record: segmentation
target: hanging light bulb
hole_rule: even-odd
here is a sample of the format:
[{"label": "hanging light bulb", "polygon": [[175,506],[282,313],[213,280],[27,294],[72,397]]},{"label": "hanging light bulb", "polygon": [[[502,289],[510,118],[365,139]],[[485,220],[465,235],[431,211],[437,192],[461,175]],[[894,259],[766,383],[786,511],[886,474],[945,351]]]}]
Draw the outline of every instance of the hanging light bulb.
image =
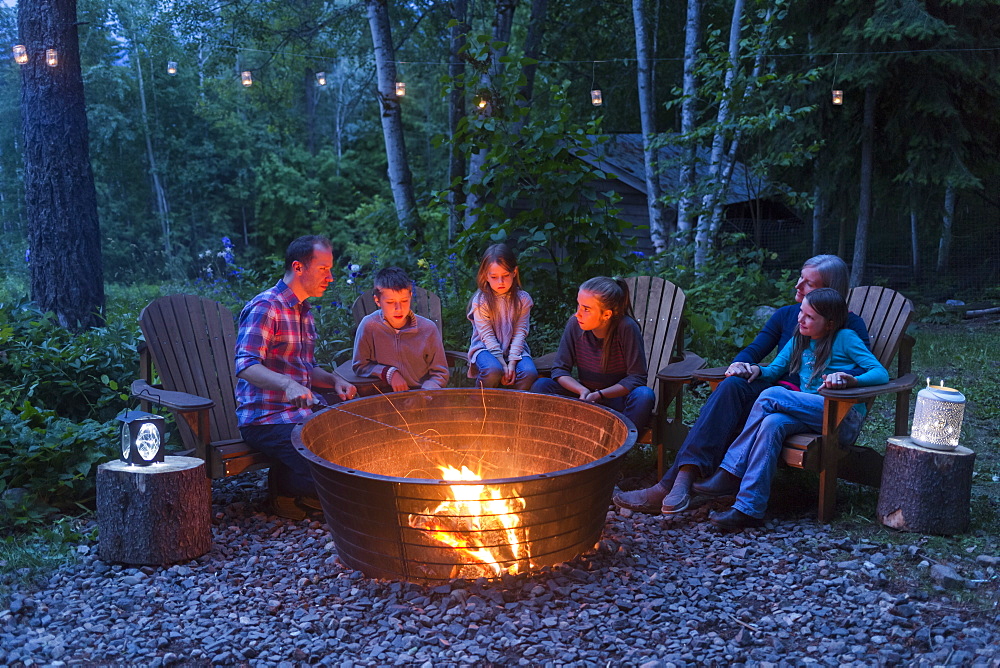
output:
[{"label": "hanging light bulb", "polygon": [[241,71],[241,82],[244,87],[250,87],[253,83],[251,71]]},{"label": "hanging light bulb", "polygon": [[844,99],[843,90],[834,89],[836,90],[832,90],[832,104],[836,106],[842,106]]},{"label": "hanging light bulb", "polygon": [[16,64],[22,65],[27,64],[28,60],[28,56],[26,48],[24,45],[19,44],[12,47],[13,53]]},{"label": "hanging light bulb", "polygon": [[177,74],[177,63],[174,61],[168,61],[167,66],[167,73],[172,76]]},{"label": "hanging light bulb", "polygon": [[485,109],[487,105],[488,104],[486,99],[484,98],[480,98],[477,104],[478,108],[481,109]]},{"label": "hanging light bulb", "polygon": [[58,53],[56,49],[46,49],[46,62],[48,66],[53,67],[58,66]]},{"label": "hanging light bulb", "polygon": [[325,72],[317,72],[315,75],[317,82],[318,86],[325,86],[327,83],[326,75]]},{"label": "hanging light bulb", "polygon": [[406,86],[405,82],[395,82],[395,93],[397,97],[405,96],[406,92]]},{"label": "hanging light bulb", "polygon": [[593,106],[602,106],[603,103],[602,92],[600,89],[592,89],[591,92],[591,99]]}]

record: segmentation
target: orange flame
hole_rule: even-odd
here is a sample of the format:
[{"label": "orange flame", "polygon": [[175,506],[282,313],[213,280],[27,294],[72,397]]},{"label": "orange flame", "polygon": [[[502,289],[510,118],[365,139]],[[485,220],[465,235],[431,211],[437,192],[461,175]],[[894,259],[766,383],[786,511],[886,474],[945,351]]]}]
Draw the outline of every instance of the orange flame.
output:
[{"label": "orange flame", "polygon": [[[520,572],[520,564],[531,560],[525,547],[526,539],[519,514],[525,507],[522,497],[503,498],[499,489],[486,485],[449,485],[452,498],[444,501],[424,515],[410,515],[409,525],[426,533],[429,538],[460,551],[473,564],[480,564],[490,577]],[[476,481],[482,478],[465,466],[460,470],[450,466],[441,466],[442,480]],[[514,562],[505,567],[504,562]]]}]

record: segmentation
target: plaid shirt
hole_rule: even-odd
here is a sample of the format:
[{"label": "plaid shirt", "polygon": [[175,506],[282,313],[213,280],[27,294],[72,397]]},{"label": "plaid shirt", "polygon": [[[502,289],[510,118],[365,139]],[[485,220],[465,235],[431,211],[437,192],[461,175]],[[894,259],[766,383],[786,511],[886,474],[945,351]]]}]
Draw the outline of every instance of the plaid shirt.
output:
[{"label": "plaid shirt", "polygon": [[[268,369],[288,376],[306,387],[311,387],[311,371],[316,365],[314,351],[316,332],[313,316],[308,302],[301,302],[282,280],[276,286],[259,294],[244,307],[240,315],[235,354],[235,369],[236,375],[256,364],[262,364]],[[239,425],[297,423],[312,414],[312,409],[298,409],[285,400],[284,392],[261,389],[242,379],[238,379],[236,388],[237,416]]]}]

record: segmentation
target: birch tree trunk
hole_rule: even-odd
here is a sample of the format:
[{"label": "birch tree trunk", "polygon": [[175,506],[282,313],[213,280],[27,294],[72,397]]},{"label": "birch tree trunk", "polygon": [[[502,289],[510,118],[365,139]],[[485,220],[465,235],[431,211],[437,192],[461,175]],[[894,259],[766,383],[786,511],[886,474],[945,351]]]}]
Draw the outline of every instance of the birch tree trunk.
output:
[{"label": "birch tree trunk", "polygon": [[[30,260],[30,289],[32,298],[42,310],[53,312],[62,326],[75,330],[104,325],[104,296],[100,232],[94,179],[89,156],[89,135],[80,62],[76,0],[20,0],[17,5],[18,35],[33,56],[29,63],[19,67],[21,79],[20,111],[22,120],[24,172],[23,177]],[[59,66],[49,68],[39,54],[46,48],[55,48],[59,55]]]},{"label": "birch tree trunk", "polygon": [[387,0],[365,0],[367,14],[373,42],[376,65],[377,92],[388,166],[388,174],[398,220],[401,228],[408,232],[412,243],[421,243],[423,236],[422,226],[417,214],[411,173],[408,164],[402,124],[400,102],[395,92],[396,72]]},{"label": "birch tree trunk", "polygon": [[[683,77],[683,98],[681,106],[681,136],[687,139],[694,130],[697,111],[697,80],[695,74],[695,67],[697,63],[697,51],[700,35],[700,16],[701,0],[688,0],[686,20]],[[697,152],[697,144],[688,139],[688,145],[685,150],[685,157],[680,169],[680,180],[681,196],[678,203],[677,229],[684,236],[685,240],[689,240],[692,227],[691,219],[695,202],[693,195],[695,183]]]},{"label": "birch tree trunk", "polygon": [[[504,45],[492,54],[490,67],[480,82],[480,88],[486,90],[493,90],[493,79],[499,74],[503,66],[500,61],[507,53],[510,40],[514,13],[519,0],[496,0],[496,9],[494,21],[493,40]],[[478,185],[482,182],[483,171],[487,150],[481,149],[471,155],[469,163],[469,188],[466,200],[466,209],[465,224],[466,228],[471,227],[476,221],[481,198],[476,190]]]},{"label": "birch tree trunk", "polygon": [[667,241],[659,175],[659,167],[654,144],[656,130],[654,92],[652,88],[652,65],[647,36],[645,12],[645,0],[632,0],[637,62],[638,90],[643,146],[645,177],[647,192],[647,206],[651,239],[655,252],[661,252],[666,249]]},{"label": "birch tree trunk", "polygon": [[812,255],[815,256],[821,253],[822,245],[822,229],[825,222],[826,208],[826,195],[818,182],[814,186],[814,205],[812,215]]},{"label": "birch tree trunk", "polygon": [[[462,220],[462,214],[459,208],[465,201],[464,190],[462,181],[465,174],[465,158],[461,148],[452,143],[449,155],[449,216],[448,237],[450,242],[454,240]],[[452,17],[457,23],[449,29],[449,76],[454,83],[465,71],[460,51],[464,48],[469,27],[467,23],[467,0],[452,0]],[[454,137],[460,121],[466,115],[465,94],[465,85],[454,85],[449,94],[448,116],[450,136]]]},{"label": "birch tree trunk", "polygon": [[172,257],[171,233],[169,211],[169,203],[165,189],[161,181],[159,170],[153,150],[144,85],[143,71],[141,65],[141,57],[139,53],[137,44],[133,41],[136,65],[141,117],[148,163],[157,215],[160,223],[163,247],[166,258]]},{"label": "birch tree trunk", "polygon": [[937,271],[941,272],[947,268],[949,263],[950,250],[952,239],[952,229],[956,204],[956,190],[954,186],[950,184],[946,186],[943,212],[941,233],[939,241],[937,263]]},{"label": "birch tree trunk", "polygon": [[864,108],[862,134],[861,176],[859,192],[859,208],[851,273],[850,287],[861,285],[864,279],[865,267],[873,197],[872,193],[874,168],[874,117],[876,101],[876,92],[874,86],[868,85],[865,90]]},{"label": "birch tree trunk", "polygon": [[[732,99],[733,85],[737,69],[740,44],[741,24],[744,0],[735,0],[733,10],[729,41],[729,60],[724,78],[723,93],[716,120],[717,128],[713,140],[708,171],[708,180],[710,184],[716,184],[723,167],[725,152],[725,142],[724,129],[728,121]],[[699,270],[707,260],[711,249],[712,241],[711,221],[716,199],[722,194],[713,186],[703,199],[695,236],[695,269]]]}]

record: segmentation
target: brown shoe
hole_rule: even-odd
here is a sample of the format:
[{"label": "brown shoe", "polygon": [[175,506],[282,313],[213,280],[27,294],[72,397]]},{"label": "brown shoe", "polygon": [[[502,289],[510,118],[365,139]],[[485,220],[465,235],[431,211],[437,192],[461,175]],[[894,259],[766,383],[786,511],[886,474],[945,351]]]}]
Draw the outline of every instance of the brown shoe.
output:
[{"label": "brown shoe", "polygon": [[750,516],[734,508],[731,508],[725,511],[720,511],[712,512],[709,519],[714,526],[725,531],[737,531],[746,528],[760,527],[764,524],[764,520]]},{"label": "brown shoe", "polygon": [[637,490],[625,492],[616,489],[613,495],[613,502],[616,506],[638,512],[650,514],[660,514],[662,500],[654,500],[650,499],[648,493],[652,488]]},{"label": "brown shoe", "polygon": [[694,483],[691,488],[696,494],[707,497],[713,498],[736,495],[739,491],[742,479],[720,467],[711,477],[706,480]]}]

